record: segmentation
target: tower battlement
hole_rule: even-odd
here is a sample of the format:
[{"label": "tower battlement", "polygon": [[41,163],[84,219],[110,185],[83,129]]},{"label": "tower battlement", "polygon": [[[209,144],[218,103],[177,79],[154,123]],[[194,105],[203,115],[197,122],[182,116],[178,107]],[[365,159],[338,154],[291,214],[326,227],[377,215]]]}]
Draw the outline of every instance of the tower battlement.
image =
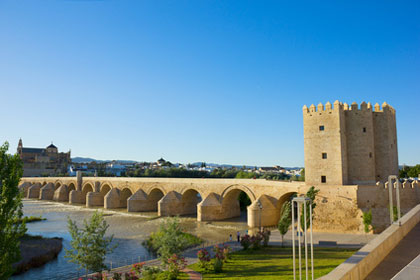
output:
[{"label": "tower battlement", "polygon": [[330,102],[326,102],[325,105],[322,103],[320,103],[316,106],[313,104],[308,107],[305,104],[302,109],[304,113],[310,114],[314,113],[318,113],[335,111],[339,110],[340,111],[361,111],[382,112],[390,112],[395,114],[395,109],[391,106],[385,102],[382,105],[382,106],[377,103],[373,106],[370,102],[367,103],[363,101],[360,105],[355,102],[349,105],[350,104],[339,102],[338,100],[331,104]]},{"label": "tower battlement", "polygon": [[395,109],[385,102],[381,105],[363,102],[359,104],[354,101],[351,105],[337,101],[332,104],[328,102],[324,104],[320,102],[316,107],[313,103],[310,107],[303,106],[305,158],[305,176],[307,184],[339,184],[343,185],[352,184],[374,184],[378,181],[385,181],[389,175],[398,175],[398,161],[396,127]]}]

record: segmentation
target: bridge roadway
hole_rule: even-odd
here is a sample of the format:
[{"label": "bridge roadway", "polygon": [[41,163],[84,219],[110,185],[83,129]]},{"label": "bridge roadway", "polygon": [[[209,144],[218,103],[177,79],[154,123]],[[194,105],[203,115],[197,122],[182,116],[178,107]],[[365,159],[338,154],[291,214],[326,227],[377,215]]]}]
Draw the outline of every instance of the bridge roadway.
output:
[{"label": "bridge roadway", "polygon": [[136,212],[157,211],[159,216],[187,215],[197,213],[197,221],[210,221],[227,219],[239,216],[240,212],[238,197],[241,192],[245,192],[252,202],[247,208],[248,226],[252,227],[276,225],[279,219],[280,210],[284,202],[288,200],[294,193],[305,194],[309,187],[303,182],[292,182],[272,181],[261,179],[206,179],[162,178],[138,178],[84,177],[70,177],[22,178],[20,186],[26,198],[32,198],[68,202],[72,204],[84,204],[88,207],[95,207],[102,206],[107,209],[126,208],[128,212]]}]

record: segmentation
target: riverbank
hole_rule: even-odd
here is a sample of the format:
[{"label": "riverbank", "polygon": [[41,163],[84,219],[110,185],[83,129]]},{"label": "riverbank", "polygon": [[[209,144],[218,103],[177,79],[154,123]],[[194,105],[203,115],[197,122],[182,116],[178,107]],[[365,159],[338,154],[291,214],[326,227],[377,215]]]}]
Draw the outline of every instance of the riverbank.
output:
[{"label": "riverbank", "polygon": [[36,236],[26,235],[20,239],[21,260],[13,265],[15,269],[14,275],[22,273],[32,268],[41,266],[50,261],[56,258],[62,249],[62,238],[45,238],[41,236]]}]

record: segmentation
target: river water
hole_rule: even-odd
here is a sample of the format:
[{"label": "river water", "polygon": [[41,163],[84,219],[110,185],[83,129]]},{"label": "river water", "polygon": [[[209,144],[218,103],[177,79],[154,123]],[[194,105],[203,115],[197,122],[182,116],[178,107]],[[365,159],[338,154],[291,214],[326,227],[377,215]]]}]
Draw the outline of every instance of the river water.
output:
[{"label": "river water", "polygon": [[[106,261],[108,265],[112,264],[113,267],[136,261],[153,258],[141,244],[150,234],[158,229],[160,224],[165,218],[157,218],[157,212],[150,212],[128,213],[124,210],[106,210],[102,208],[97,208],[104,212],[104,217],[109,226],[107,233],[114,234],[114,241],[119,245],[112,253],[108,255]],[[41,235],[45,237],[59,237],[63,238],[63,248],[69,248],[71,238],[67,228],[67,218],[77,221],[78,225],[81,225],[83,220],[89,218],[96,209],[56,202],[24,199],[23,204],[24,216],[41,216],[48,220],[26,224],[30,235]],[[224,221],[212,222],[197,222],[196,216],[182,217],[180,219],[181,225],[186,231],[198,236],[208,242],[226,241],[231,233],[234,239],[238,230],[242,232],[247,229],[246,218],[246,213],[242,213],[241,217]],[[63,249],[55,260],[51,261],[40,268],[34,268],[22,274],[11,277],[16,280],[25,279],[68,279],[71,272],[76,274],[78,269],[75,264],[68,262],[68,259],[64,258],[65,250]]]}]

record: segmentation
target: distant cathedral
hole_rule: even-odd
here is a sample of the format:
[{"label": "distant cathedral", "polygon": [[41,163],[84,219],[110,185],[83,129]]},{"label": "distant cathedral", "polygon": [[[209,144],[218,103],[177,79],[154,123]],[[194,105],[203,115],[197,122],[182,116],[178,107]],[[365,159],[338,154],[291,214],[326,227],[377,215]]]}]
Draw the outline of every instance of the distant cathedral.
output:
[{"label": "distant cathedral", "polygon": [[61,153],[58,152],[58,148],[52,144],[45,148],[31,148],[23,147],[22,139],[20,139],[18,144],[17,151],[23,162],[23,177],[40,176],[53,176],[67,173],[67,168],[71,161],[70,151],[66,153],[61,152]]}]

